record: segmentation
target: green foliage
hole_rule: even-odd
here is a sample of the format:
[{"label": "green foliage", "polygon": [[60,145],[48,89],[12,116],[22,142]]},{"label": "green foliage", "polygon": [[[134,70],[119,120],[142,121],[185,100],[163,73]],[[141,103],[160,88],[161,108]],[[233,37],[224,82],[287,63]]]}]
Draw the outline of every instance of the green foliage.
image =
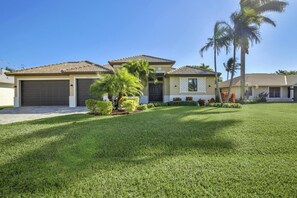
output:
[{"label": "green foliage", "polygon": [[132,112],[136,110],[138,105],[135,101],[136,100],[126,100],[124,101],[123,101],[121,106],[128,112]]},{"label": "green foliage", "polygon": [[91,111],[89,112],[93,114],[97,114],[99,113],[97,109],[97,104],[98,100],[93,99],[89,99],[85,101],[86,107]]},{"label": "green foliage", "polygon": [[275,72],[277,73],[275,74],[282,75],[297,75],[297,70],[293,70],[289,71],[285,70],[279,70]]},{"label": "green foliage", "polygon": [[191,66],[191,67],[203,70],[208,71],[213,71],[213,70],[209,65],[205,65],[203,62],[200,66]]},{"label": "green foliage", "polygon": [[158,102],[154,102],[156,103],[153,103],[155,107],[168,106],[168,103]]},{"label": "green foliage", "polygon": [[255,104],[259,102],[256,100],[240,100],[239,103],[242,104]]},{"label": "green foliage", "polygon": [[157,81],[157,79],[154,73],[155,72],[155,68],[154,67],[149,65],[149,62],[142,60],[138,60],[140,61],[129,61],[128,63],[124,63],[122,66],[122,67],[127,69],[129,73],[133,74],[135,76],[140,79],[143,85],[146,86],[148,82],[148,79],[152,79],[155,81]]},{"label": "green foliage", "polygon": [[168,106],[198,106],[198,103],[194,101],[170,101],[169,103],[168,101]]},{"label": "green foliage", "polygon": [[147,106],[149,109],[152,108],[154,108],[155,107],[153,103],[148,103]]},{"label": "green foliage", "polygon": [[104,94],[108,94],[116,97],[116,103],[115,105],[117,109],[119,106],[119,102],[123,96],[129,96],[142,95],[142,92],[143,86],[138,78],[131,74],[130,74],[126,68],[122,68],[117,70],[114,74],[108,74],[104,75],[104,77],[97,80],[92,84],[90,89],[92,93],[96,96],[103,96]]},{"label": "green foliage", "polygon": [[237,103],[210,103],[207,105],[211,107],[215,107],[230,108],[240,108],[242,107],[241,104]]},{"label": "green foliage", "polygon": [[139,110],[143,111],[148,109],[147,104],[142,104],[138,106],[137,109],[138,110]]},{"label": "green foliage", "polygon": [[98,111],[101,115],[110,115],[112,113],[113,107],[112,102],[108,101],[97,101],[97,104],[96,104]]},{"label": "green foliage", "polygon": [[203,99],[199,99],[198,102],[199,106],[205,106],[205,100]]},{"label": "green foliage", "polygon": [[261,92],[256,98],[257,102],[267,102],[268,93],[264,92]]},{"label": "green foliage", "polygon": [[175,97],[174,99],[173,97],[173,101],[181,101],[183,100],[179,97]]},{"label": "green foliage", "polygon": [[125,96],[124,98],[123,96],[119,102],[120,106],[122,106],[122,103],[128,100],[133,100],[138,106],[139,104],[139,97],[129,97]]}]

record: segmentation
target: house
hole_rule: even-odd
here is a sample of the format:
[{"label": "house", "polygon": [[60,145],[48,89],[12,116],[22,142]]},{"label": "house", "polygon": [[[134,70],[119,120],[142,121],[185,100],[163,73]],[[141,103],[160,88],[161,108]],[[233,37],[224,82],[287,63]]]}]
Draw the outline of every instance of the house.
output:
[{"label": "house", "polygon": [[14,79],[13,77],[9,77],[5,75],[6,71],[7,73],[8,71],[4,69],[0,69],[0,107],[3,106],[13,106],[14,102]]},{"label": "house", "polygon": [[170,101],[179,96],[182,100],[186,100],[186,97],[193,97],[194,100],[215,98],[215,73],[211,71],[205,71],[193,66],[184,66],[177,69],[172,68],[176,61],[157,57],[145,55],[141,55],[108,61],[108,64],[102,66],[88,61],[68,62],[37,67],[7,73],[7,75],[15,77],[15,97],[14,101],[15,107],[26,106],[40,106],[63,105],[73,107],[85,105],[85,100],[90,98],[89,88],[95,79],[101,78],[103,73],[109,73],[111,74],[123,64],[133,60],[137,61],[142,60],[148,61],[150,65],[156,68],[156,75],[158,79],[158,83],[149,82],[143,91],[144,95],[140,97],[140,103],[157,102],[166,102]]},{"label": "house", "polygon": [[[248,99],[256,99],[260,93],[268,93],[267,100],[269,102],[282,102],[297,101],[297,75],[287,75],[289,76],[273,74],[260,73],[256,74],[246,74],[246,95]],[[240,97],[240,90],[241,78],[237,77],[233,80],[231,92],[235,94],[238,100]],[[222,92],[227,92],[230,82],[230,80],[220,83],[220,88]]]}]

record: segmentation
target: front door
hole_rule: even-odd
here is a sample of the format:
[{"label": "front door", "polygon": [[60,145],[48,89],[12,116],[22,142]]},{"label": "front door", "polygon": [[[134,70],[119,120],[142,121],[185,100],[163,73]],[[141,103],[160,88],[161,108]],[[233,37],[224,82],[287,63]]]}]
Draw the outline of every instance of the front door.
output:
[{"label": "front door", "polygon": [[297,103],[297,87],[294,87],[294,101],[296,101]]},{"label": "front door", "polygon": [[162,83],[158,83],[154,84],[155,83],[149,83],[149,102],[163,102],[163,85]]}]

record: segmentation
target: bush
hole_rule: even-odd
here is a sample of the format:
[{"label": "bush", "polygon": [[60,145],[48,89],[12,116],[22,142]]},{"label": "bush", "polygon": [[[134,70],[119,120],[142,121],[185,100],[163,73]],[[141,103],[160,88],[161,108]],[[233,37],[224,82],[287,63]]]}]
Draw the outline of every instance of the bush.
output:
[{"label": "bush", "polygon": [[173,101],[181,101],[183,100],[179,97],[175,97],[174,99],[173,97]]},{"label": "bush", "polygon": [[197,102],[193,101],[172,101],[167,103],[169,107],[170,106],[197,106]]},{"label": "bush", "polygon": [[264,92],[263,92],[259,94],[257,98],[256,97],[257,102],[267,102],[267,99],[266,98],[268,97],[268,93]]},{"label": "bush", "polygon": [[98,100],[93,99],[89,99],[85,101],[86,106],[90,111],[90,113],[95,114],[99,114],[98,110],[97,109],[97,104]]},{"label": "bush", "polygon": [[122,106],[122,104],[124,101],[131,100],[135,101],[136,104],[139,105],[139,97],[128,97],[124,96],[126,97],[122,97],[119,102],[121,108]]},{"label": "bush", "polygon": [[256,104],[257,102],[257,100],[242,100],[238,102],[241,104]]},{"label": "bush", "polygon": [[215,103],[217,101],[213,98],[212,98],[208,100],[208,103]]},{"label": "bush", "polygon": [[132,112],[136,110],[138,105],[135,100],[125,100],[127,101],[123,101],[121,106],[128,112]]},{"label": "bush", "polygon": [[152,104],[154,104],[154,107],[167,106],[169,105],[166,103],[161,102],[157,102]]},{"label": "bush", "polygon": [[205,100],[203,99],[199,99],[198,102],[199,106],[205,106]]},{"label": "bush", "polygon": [[193,97],[186,97],[186,101],[193,101]]},{"label": "bush", "polygon": [[97,101],[97,104],[96,104],[98,112],[102,115],[109,115],[111,114],[113,109],[113,105],[112,102],[108,101]]},{"label": "bush", "polygon": [[139,105],[137,108],[137,110],[139,110],[143,111],[148,109],[147,104],[141,104],[143,105]]},{"label": "bush", "polygon": [[153,103],[149,103],[147,104],[147,108],[151,109],[149,108],[154,108],[155,107]]},{"label": "bush", "polygon": [[220,103],[209,103],[210,108],[211,107],[215,107],[230,108],[240,108],[242,107],[241,104],[237,103],[222,103],[224,104]]}]

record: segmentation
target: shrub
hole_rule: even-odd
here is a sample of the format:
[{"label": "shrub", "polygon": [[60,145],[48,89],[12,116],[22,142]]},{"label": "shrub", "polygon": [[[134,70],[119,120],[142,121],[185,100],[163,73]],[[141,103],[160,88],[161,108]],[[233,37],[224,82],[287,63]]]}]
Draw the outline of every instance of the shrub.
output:
[{"label": "shrub", "polygon": [[258,102],[267,102],[267,99],[266,98],[268,97],[268,93],[264,92],[260,93],[256,99]]},{"label": "shrub", "polygon": [[229,102],[234,103],[236,102],[236,97],[235,93],[231,93],[229,100]]},{"label": "shrub", "polygon": [[241,104],[237,103],[225,103],[221,106],[224,108],[241,108],[242,107]]},{"label": "shrub", "polygon": [[222,103],[209,103],[209,106],[212,107],[222,107]]},{"label": "shrub", "polygon": [[167,103],[169,107],[170,106],[197,106],[197,102],[193,101],[172,101]]},{"label": "shrub", "polygon": [[127,112],[131,112],[136,110],[138,105],[135,100],[127,100],[121,103],[123,104],[121,105]]},{"label": "shrub", "polygon": [[217,101],[213,98],[212,98],[208,100],[208,103],[215,103]]},{"label": "shrub", "polygon": [[124,101],[131,100],[135,101],[135,102],[138,106],[139,102],[139,97],[130,97],[124,96],[126,97],[122,97],[119,102],[119,103],[122,108],[122,104]]},{"label": "shrub", "polygon": [[153,103],[149,103],[147,104],[147,108],[151,109],[149,108],[154,108],[155,107]]},{"label": "shrub", "polygon": [[148,106],[147,108],[147,104],[141,104],[143,105],[139,105],[137,108],[137,110],[141,110],[142,111],[147,110]]},{"label": "shrub", "polygon": [[154,107],[167,106],[169,105],[166,103],[160,102],[156,102],[152,104],[154,104]]},{"label": "shrub", "polygon": [[238,102],[241,104],[256,104],[257,102],[257,100],[242,100]]},{"label": "shrub", "polygon": [[85,101],[86,106],[90,111],[90,113],[95,114],[99,114],[97,107],[97,104],[98,100],[93,99],[89,99]]},{"label": "shrub", "polygon": [[186,101],[193,101],[193,97],[186,97]]},{"label": "shrub", "polygon": [[181,101],[183,100],[179,97],[175,97],[174,99],[173,97],[173,101]]},{"label": "shrub", "polygon": [[199,106],[205,106],[205,100],[203,99],[199,99],[198,102]]},{"label": "shrub", "polygon": [[102,115],[109,115],[111,114],[113,109],[113,105],[112,102],[108,101],[97,101],[97,104],[96,104],[98,112]]}]

